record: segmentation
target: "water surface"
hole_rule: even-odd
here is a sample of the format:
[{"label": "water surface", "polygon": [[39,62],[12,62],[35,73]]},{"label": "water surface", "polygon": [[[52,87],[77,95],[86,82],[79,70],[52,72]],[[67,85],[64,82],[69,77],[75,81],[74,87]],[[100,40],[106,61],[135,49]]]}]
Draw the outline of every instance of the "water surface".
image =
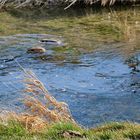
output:
[{"label": "water surface", "polygon": [[[58,11],[28,10],[24,12],[20,10],[10,10],[6,12],[1,12],[0,21],[1,22],[0,29],[0,104],[1,108],[4,108],[18,110],[22,105],[20,99],[23,86],[21,81],[23,77],[23,73],[17,62],[23,67],[28,69],[32,69],[47,88],[57,100],[67,102],[75,119],[81,124],[85,126],[91,127],[104,122],[113,121],[122,121],[126,120],[140,122],[140,51],[140,10],[137,8],[119,8],[117,9],[104,9],[100,10],[92,9],[79,9],[77,10],[71,9],[67,11]],[[36,46],[41,46],[46,48],[47,52],[43,54],[30,54],[26,53],[27,49]],[[46,45],[38,41],[44,38],[61,40],[63,43],[59,45]],[[133,63],[137,63],[136,69],[129,66]]]}]

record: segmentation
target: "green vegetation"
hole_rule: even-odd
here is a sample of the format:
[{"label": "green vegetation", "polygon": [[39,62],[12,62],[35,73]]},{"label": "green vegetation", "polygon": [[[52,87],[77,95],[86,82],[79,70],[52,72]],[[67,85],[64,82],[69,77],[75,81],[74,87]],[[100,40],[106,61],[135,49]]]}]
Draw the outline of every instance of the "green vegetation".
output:
[{"label": "green vegetation", "polygon": [[107,43],[118,42],[128,42],[132,41],[137,43],[137,36],[139,36],[140,29],[139,22],[140,18],[139,9],[135,8],[135,9],[131,8],[131,9],[128,8],[116,11],[105,9],[99,11],[96,9],[80,9],[76,10],[74,9],[70,9],[64,12],[64,9],[46,10],[44,9],[40,10],[36,9],[32,10],[28,9],[24,10],[23,9],[13,10],[14,9],[2,12],[1,11],[0,22],[0,35],[3,36],[18,34],[49,34],[58,36],[62,36],[67,45],[57,48],[53,48],[56,53],[61,56],[65,56],[67,53],[76,56],[82,53],[89,53],[93,51],[98,47],[105,46],[103,45]]},{"label": "green vegetation", "polygon": [[[31,132],[25,129],[19,122],[14,121],[10,121],[7,123],[1,123],[0,126],[0,139],[3,140],[9,140],[7,139],[16,140],[35,140],[33,139],[42,140],[66,140],[70,139],[77,140],[83,139],[90,140],[135,140],[140,139],[140,126],[139,124],[118,122],[109,123],[92,129],[87,129],[76,126],[70,123],[55,123],[49,126],[48,126],[40,132]],[[67,135],[63,135],[64,133],[62,132],[70,132],[77,133],[81,134],[81,138],[78,136]]]},{"label": "green vegetation", "polygon": [[[59,47],[54,47],[53,50],[57,55],[52,59],[57,60],[63,60],[67,53],[77,56],[82,53],[89,53],[95,49],[93,48],[99,47],[103,43],[110,43],[115,41],[128,43],[132,41],[136,43],[136,36],[140,33],[140,29],[138,23],[140,16],[139,12],[128,10],[125,15],[120,12],[116,13],[114,12],[110,13],[103,10],[102,14],[97,12],[96,14],[85,13],[82,15],[71,15],[71,11],[65,14],[54,16],[54,15],[44,11],[42,17],[39,15],[40,11],[38,10],[33,11],[27,10],[25,12],[18,10],[10,10],[6,12],[1,12],[0,21],[0,36],[8,35],[29,33],[38,34],[53,34],[59,36],[63,35],[63,36],[69,44]],[[39,121],[40,124],[40,119],[45,118],[45,120],[41,120],[41,124],[45,124],[38,128],[39,124],[35,130],[29,129],[29,125],[26,118],[24,121],[25,122],[14,120],[6,122],[1,121],[0,126],[0,139],[3,140],[37,140],[64,140],[71,139],[104,140],[135,140],[140,139],[140,125],[133,123],[123,123],[119,122],[106,124],[92,129],[88,129],[82,128],[74,123],[68,123],[66,122],[70,120],[74,122],[65,103],[61,102],[57,102],[48,92],[36,78],[32,76],[25,80],[28,81],[26,84],[27,85],[26,92],[33,93],[33,96],[29,96],[26,99],[26,107],[28,107],[32,113],[41,118],[36,118],[32,118]],[[47,103],[41,102],[38,100],[42,94],[48,102]],[[49,115],[51,123],[47,125],[46,124]],[[81,63],[74,58],[73,63]],[[66,120],[65,123],[60,123],[60,120]],[[44,59],[45,55],[37,59]],[[31,122],[32,125],[32,119]]]},{"label": "green vegetation", "polygon": [[22,137],[29,138],[27,139],[31,138],[29,136],[29,132],[27,132],[27,131],[19,122],[13,121],[8,121],[10,122],[2,123],[1,121],[0,128],[0,139],[4,140],[5,138],[5,140],[12,139],[12,140],[20,138],[22,139]]}]

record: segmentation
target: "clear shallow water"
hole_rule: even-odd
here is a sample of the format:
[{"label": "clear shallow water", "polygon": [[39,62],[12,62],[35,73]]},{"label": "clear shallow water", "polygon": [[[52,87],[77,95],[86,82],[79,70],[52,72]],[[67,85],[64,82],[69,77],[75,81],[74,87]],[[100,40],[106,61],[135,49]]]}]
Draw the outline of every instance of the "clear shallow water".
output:
[{"label": "clear shallow water", "polygon": [[[21,34],[1,36],[0,39],[0,102],[1,108],[16,109],[22,106],[20,99],[23,86],[21,81],[23,77],[23,73],[16,62],[17,62],[25,68],[32,69],[47,88],[58,100],[67,102],[75,119],[81,124],[90,127],[97,125],[97,124],[109,121],[120,121],[125,120],[140,122],[140,72],[138,71],[140,67],[139,63],[136,71],[129,67],[130,60],[133,61],[140,61],[140,45],[139,38],[140,40],[139,21],[138,16],[128,19],[128,24],[123,27],[128,28],[126,33],[123,29],[124,34],[119,34],[119,40],[111,37],[113,25],[110,32],[105,25],[105,29],[101,30],[96,33],[92,34],[93,30],[86,32],[82,30],[84,24],[87,16],[83,15],[81,21],[82,25],[80,26],[78,19],[75,19],[74,24],[78,24],[76,27],[71,25],[71,31],[75,29],[80,30],[79,34],[83,36],[78,36],[78,33],[74,32],[65,33],[68,29],[66,23],[61,24],[62,30],[56,32],[56,35],[40,34],[39,33],[35,34],[21,32]],[[64,43],[58,46],[54,45],[45,45],[38,42],[43,38],[53,38],[62,40]],[[42,46],[46,48],[47,52],[43,54],[30,54],[26,53],[27,49],[34,46]],[[98,14],[91,13],[89,16],[89,20],[92,16],[93,21],[98,17],[100,17],[96,23],[100,25],[100,29],[103,27],[98,23],[102,18],[102,25],[106,21],[106,17],[111,14],[107,13],[104,14]],[[128,13],[127,9],[126,11],[118,11],[118,15],[124,14]],[[87,28],[91,27],[91,23],[89,24],[84,25]],[[63,22],[69,22],[63,16]],[[103,37],[100,33],[106,33]],[[81,29],[76,28],[79,25]],[[117,27],[121,25],[117,23]],[[51,34],[55,34],[53,30]],[[113,31],[113,34],[118,34]],[[58,24],[60,19],[58,17]],[[119,29],[120,32],[123,31]]]}]

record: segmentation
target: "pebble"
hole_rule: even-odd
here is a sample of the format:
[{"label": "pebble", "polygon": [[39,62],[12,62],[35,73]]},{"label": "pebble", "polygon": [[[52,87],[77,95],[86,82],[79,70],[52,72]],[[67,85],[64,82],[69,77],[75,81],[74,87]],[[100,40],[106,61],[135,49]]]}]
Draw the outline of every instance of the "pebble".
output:
[{"label": "pebble", "polygon": [[46,49],[42,47],[34,47],[30,48],[26,51],[29,53],[42,53],[46,52]]}]

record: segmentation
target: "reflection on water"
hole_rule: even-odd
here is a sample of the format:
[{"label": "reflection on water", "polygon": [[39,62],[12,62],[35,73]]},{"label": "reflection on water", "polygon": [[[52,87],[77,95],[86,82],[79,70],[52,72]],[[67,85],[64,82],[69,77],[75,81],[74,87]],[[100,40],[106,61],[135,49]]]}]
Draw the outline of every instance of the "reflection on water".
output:
[{"label": "reflection on water", "polygon": [[[22,66],[33,70],[48,89],[59,101],[66,101],[69,105],[75,119],[81,124],[90,127],[103,122],[109,121],[128,120],[140,122],[140,46],[140,20],[139,9],[123,10],[111,11],[106,10],[102,11],[94,11],[87,10],[87,12],[79,10],[63,12],[61,16],[55,13],[50,13],[38,15],[38,11],[35,15],[35,11],[22,14],[22,15],[14,11],[11,14],[3,13],[0,19],[2,23],[0,27],[1,31],[0,44],[0,102],[1,108],[16,109],[22,106],[21,101],[22,96],[21,91],[24,88],[22,84],[23,73],[20,68],[17,62]],[[40,46],[45,47],[47,51],[42,54],[27,54],[27,49],[36,46]],[[56,45],[54,44],[47,45],[38,41],[45,38],[50,39],[57,39],[62,41],[62,44]],[[11,22],[11,21],[15,23],[16,27]],[[73,13],[70,17],[69,13]],[[9,24],[6,24],[7,20]],[[17,34],[15,35],[9,35],[11,34]],[[50,34],[56,34],[54,35],[48,35]]]}]

